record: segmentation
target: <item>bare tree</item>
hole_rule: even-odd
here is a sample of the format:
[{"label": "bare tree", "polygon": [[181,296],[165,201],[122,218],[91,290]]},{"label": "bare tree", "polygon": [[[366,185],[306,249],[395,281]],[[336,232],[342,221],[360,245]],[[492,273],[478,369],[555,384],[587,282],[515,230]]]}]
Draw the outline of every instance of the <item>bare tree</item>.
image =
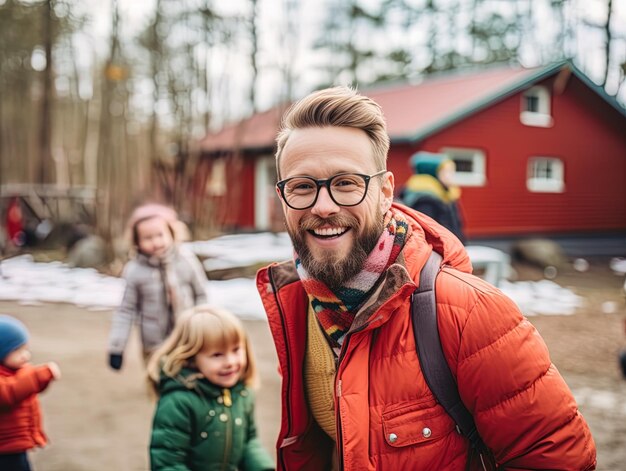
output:
[{"label": "bare tree", "polygon": [[607,80],[610,70],[609,66],[610,66],[612,42],[611,19],[612,19],[613,11],[612,4],[613,6],[613,0],[608,0],[607,7],[607,16],[606,21],[604,25],[604,32],[606,37],[605,44],[605,65],[603,77],[601,84],[603,88],[606,86]]},{"label": "bare tree", "polygon": [[46,62],[42,79],[43,84],[42,89],[41,114],[39,141],[39,158],[37,179],[39,183],[48,183],[51,179],[51,165],[52,160],[51,147],[51,109],[54,91],[53,86],[53,68],[52,45],[53,41],[52,0],[46,0],[43,5],[42,12],[42,26],[43,34],[42,41],[44,45],[45,57]]},{"label": "bare tree", "polygon": [[256,97],[256,90],[259,71],[258,70],[257,58],[259,46],[258,27],[258,0],[250,0],[250,5],[251,9],[249,21],[251,50],[250,52],[251,72],[252,72],[249,99],[253,113],[257,112]]},{"label": "bare tree", "polygon": [[154,18],[148,30],[148,37],[145,44],[148,48],[150,56],[150,73],[153,88],[152,93],[152,112],[150,113],[149,150],[150,159],[156,159],[158,155],[157,143],[157,139],[159,127],[159,121],[157,111],[157,107],[160,96],[160,76],[163,45],[161,29],[163,25],[163,20],[161,0],[157,0],[155,7],[155,11]]},{"label": "bare tree", "polygon": [[105,65],[101,89],[101,100],[97,159],[98,173],[98,189],[100,200],[97,224],[99,234],[103,237],[110,249],[113,236],[122,232],[122,222],[130,202],[129,184],[133,177],[129,173],[126,150],[127,138],[126,116],[128,104],[128,91],[126,84],[128,69],[122,54],[119,33],[120,18],[117,0],[113,0],[112,9],[112,29],[109,48],[109,56]]},{"label": "bare tree", "polygon": [[604,88],[606,86],[610,71],[611,58],[613,42],[613,35],[611,27],[611,23],[613,12],[613,0],[607,0],[607,13],[606,22],[599,24],[586,19],[582,21],[584,24],[594,29],[602,31],[605,35],[604,52],[604,69],[600,86]]},{"label": "bare tree", "polygon": [[365,7],[357,0],[351,0],[347,2],[337,0],[330,5],[326,23],[321,34],[314,47],[326,51],[329,57],[329,64],[327,68],[330,82],[336,81],[338,77],[342,82],[355,85],[375,81],[375,77],[371,78],[364,74],[367,65],[374,64],[379,56],[371,39],[373,32],[382,30],[385,22],[379,5]]}]

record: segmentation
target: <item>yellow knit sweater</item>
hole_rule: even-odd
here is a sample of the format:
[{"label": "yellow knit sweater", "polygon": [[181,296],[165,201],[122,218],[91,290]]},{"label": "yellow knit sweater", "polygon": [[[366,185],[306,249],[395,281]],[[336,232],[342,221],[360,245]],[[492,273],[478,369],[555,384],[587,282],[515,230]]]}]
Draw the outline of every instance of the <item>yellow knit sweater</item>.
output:
[{"label": "yellow knit sweater", "polygon": [[333,352],[324,335],[313,311],[309,305],[308,315],[307,344],[305,358],[304,380],[308,402],[313,416],[319,426],[336,442],[336,427],[334,405],[334,385],[336,370]]}]

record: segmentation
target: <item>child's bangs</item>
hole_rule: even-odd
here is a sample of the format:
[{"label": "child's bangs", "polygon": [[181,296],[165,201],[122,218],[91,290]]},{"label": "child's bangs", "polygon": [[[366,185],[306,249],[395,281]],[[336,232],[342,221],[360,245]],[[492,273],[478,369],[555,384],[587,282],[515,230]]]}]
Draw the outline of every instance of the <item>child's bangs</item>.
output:
[{"label": "child's bangs", "polygon": [[214,348],[224,350],[232,346],[243,342],[245,338],[243,328],[237,319],[230,316],[204,316],[203,337],[203,348]]}]

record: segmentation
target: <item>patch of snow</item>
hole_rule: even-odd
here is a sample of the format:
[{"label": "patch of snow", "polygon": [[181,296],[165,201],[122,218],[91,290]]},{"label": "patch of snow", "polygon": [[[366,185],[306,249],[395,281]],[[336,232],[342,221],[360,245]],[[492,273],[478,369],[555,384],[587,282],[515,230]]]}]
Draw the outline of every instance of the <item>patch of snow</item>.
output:
[{"label": "patch of snow", "polygon": [[610,260],[609,265],[612,271],[613,271],[618,275],[622,275],[626,274],[626,258],[615,257]]},{"label": "patch of snow", "polygon": [[228,235],[205,241],[196,241],[188,243],[188,247],[199,257],[206,258],[203,265],[207,271],[248,266],[259,263],[287,260],[293,258],[293,248],[287,232],[273,233],[266,232],[255,234],[242,234]]},{"label": "patch of snow", "polygon": [[[66,302],[92,310],[113,309],[119,305],[123,295],[124,283],[122,279],[103,275],[92,269],[71,268],[61,262],[35,263],[29,254],[0,261],[0,300],[10,300],[25,304],[33,304],[45,302]],[[582,304],[582,298],[553,282],[546,280],[535,282],[509,282],[500,278],[509,270],[508,257],[502,252],[486,247],[469,246],[468,251],[473,263],[496,267],[500,289],[514,301],[525,315],[572,315]],[[238,267],[289,259],[293,256],[293,249],[287,233],[261,233],[223,236],[209,241],[197,241],[186,244],[198,255],[208,258],[204,265],[209,269]],[[253,279],[239,278],[225,281],[207,281],[210,302],[223,306],[242,318],[253,319],[266,319],[265,313]]]},{"label": "patch of snow", "polygon": [[540,314],[547,315],[571,315],[575,313],[576,309],[582,306],[583,298],[575,294],[570,290],[562,287],[556,283],[548,280],[542,280],[535,282],[530,281],[510,282],[506,281],[502,282],[500,289],[517,304],[519,308],[524,315],[529,316]]},{"label": "patch of snow", "polygon": [[26,304],[46,302],[65,302],[92,309],[109,309],[118,306],[121,302],[125,282],[119,278],[102,275],[93,269],[85,268],[72,268],[60,262],[35,263],[31,255],[23,255],[4,260],[0,264],[0,300],[11,300]]},{"label": "patch of snow", "polygon": [[208,297],[211,304],[215,304],[223,307],[234,313],[239,317],[246,319],[266,319],[265,312],[258,292],[256,288],[255,280],[242,278],[222,281],[211,281],[208,285]]}]

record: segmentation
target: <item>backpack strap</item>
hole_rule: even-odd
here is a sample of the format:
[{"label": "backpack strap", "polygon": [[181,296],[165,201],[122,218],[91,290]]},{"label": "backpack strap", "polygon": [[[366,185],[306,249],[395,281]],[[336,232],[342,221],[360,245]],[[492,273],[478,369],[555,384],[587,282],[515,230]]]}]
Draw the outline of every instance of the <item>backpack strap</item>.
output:
[{"label": "backpack strap", "polygon": [[411,314],[419,362],[427,384],[437,400],[456,423],[457,431],[468,439],[473,449],[482,455],[488,450],[478,433],[472,416],[463,403],[459,395],[457,385],[444,355],[438,330],[435,291],[435,280],[440,270],[442,256],[433,250],[428,260],[420,273],[419,287],[414,291],[411,297]]}]

